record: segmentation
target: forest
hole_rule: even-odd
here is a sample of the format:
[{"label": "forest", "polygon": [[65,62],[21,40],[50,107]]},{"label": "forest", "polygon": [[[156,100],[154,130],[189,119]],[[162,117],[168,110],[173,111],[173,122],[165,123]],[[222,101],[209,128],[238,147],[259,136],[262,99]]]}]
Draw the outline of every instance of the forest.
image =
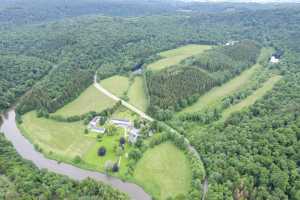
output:
[{"label": "forest", "polygon": [[255,43],[251,41],[241,41],[231,46],[225,46],[215,47],[200,54],[184,60],[177,66],[174,66],[156,73],[149,71],[146,72],[147,84],[150,97],[150,102],[149,113],[153,114],[157,113],[158,119],[164,119],[167,117],[161,116],[162,111],[159,110],[162,109],[172,111],[178,111],[195,102],[199,96],[213,87],[221,84],[235,76],[239,75],[243,71],[256,63],[260,50],[259,46]]},{"label": "forest", "polygon": [[32,164],[31,162],[23,160],[20,155],[16,152],[14,148],[5,138],[3,134],[0,134],[0,199],[10,199],[15,200],[20,199],[94,199],[117,200],[122,200],[129,199],[126,195],[119,192],[111,187],[95,181],[87,179],[82,182],[77,182],[69,179],[69,178],[52,173],[45,170],[41,171]]},{"label": "forest", "polygon": [[[260,47],[271,47],[283,53],[280,64],[268,66],[273,72],[282,76],[282,80],[262,99],[242,112],[234,114],[222,122],[217,114],[209,119],[202,128],[191,132],[185,132],[190,124],[183,122],[181,127],[175,127],[190,140],[202,158],[209,185],[207,199],[217,200],[226,199],[283,199],[300,200],[300,177],[299,173],[300,161],[300,98],[299,94],[300,88],[300,9],[299,5],[288,5],[280,7],[266,6],[264,10],[260,6],[234,7],[237,11],[228,11],[228,7],[221,5],[213,9],[208,6],[201,12],[202,6],[198,3],[194,12],[179,12],[171,11],[164,15],[148,10],[145,15],[133,14],[138,17],[119,17],[128,15],[129,11],[119,11],[108,16],[92,15],[98,12],[94,10],[81,13],[63,14],[57,18],[53,15],[37,13],[30,19],[24,17],[32,8],[16,9],[20,15],[12,23],[0,27],[0,111],[10,108],[21,97],[17,107],[19,114],[35,109],[48,113],[52,113],[74,99],[92,83],[95,71],[103,79],[116,74],[128,74],[135,66],[152,61],[157,53],[186,44],[213,44],[221,46],[230,41],[254,41],[254,43],[238,43],[238,48],[234,45],[227,50],[214,48],[202,55],[192,57],[183,62],[181,67],[172,67],[161,72],[147,74],[152,106],[148,109],[149,114],[158,113],[158,120],[167,120],[184,107],[194,103],[203,92],[234,77],[255,63]],[[23,160],[1,134],[0,139],[0,193],[9,199],[33,199],[37,196],[41,199],[86,199],[86,196],[105,199],[128,199],[124,195],[103,184],[89,180],[79,183],[46,171],[40,171],[29,162]],[[14,14],[8,8],[0,18],[2,25]]]}]

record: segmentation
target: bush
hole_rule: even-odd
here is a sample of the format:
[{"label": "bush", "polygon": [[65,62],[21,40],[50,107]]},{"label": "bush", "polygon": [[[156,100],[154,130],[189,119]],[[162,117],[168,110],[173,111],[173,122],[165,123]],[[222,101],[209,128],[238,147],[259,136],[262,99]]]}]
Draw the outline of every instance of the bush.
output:
[{"label": "bush", "polygon": [[106,148],[104,147],[100,147],[98,150],[98,155],[101,156],[105,156],[106,152]]},{"label": "bush", "polygon": [[119,141],[120,145],[122,146],[126,143],[126,139],[123,137],[121,137]]},{"label": "bush", "polygon": [[119,170],[119,168],[118,163],[114,163],[113,167],[112,168],[112,172],[118,172]]}]

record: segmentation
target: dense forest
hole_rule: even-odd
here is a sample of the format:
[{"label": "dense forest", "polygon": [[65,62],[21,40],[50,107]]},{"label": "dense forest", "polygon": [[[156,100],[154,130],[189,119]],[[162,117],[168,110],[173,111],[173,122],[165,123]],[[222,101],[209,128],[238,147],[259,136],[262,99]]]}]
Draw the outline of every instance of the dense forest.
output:
[{"label": "dense forest", "polygon": [[259,101],[247,111],[235,114],[228,119],[223,123],[212,124],[196,134],[190,136],[194,144],[202,155],[209,177],[211,188],[209,192],[208,199],[214,199],[233,198],[238,199],[242,198],[249,199],[299,199],[300,195],[300,179],[299,170],[300,154],[299,150],[300,140],[300,118],[299,114],[300,102],[300,96],[298,91],[300,91],[299,72],[299,59],[294,60],[290,56],[280,67],[286,74],[283,82],[275,87],[272,92]]},{"label": "dense forest", "polygon": [[195,102],[199,96],[213,87],[221,84],[233,77],[241,73],[242,71],[256,63],[260,50],[259,46],[255,43],[251,41],[237,41],[237,43],[232,45],[215,47],[211,50],[208,50],[201,54],[182,61],[179,65],[154,73],[149,70],[146,74],[147,82],[150,98],[150,102],[149,113],[155,114],[160,119],[166,118],[161,115],[160,109],[167,109],[171,111],[178,111]]},{"label": "dense forest", "polygon": [[40,80],[43,76],[47,74],[52,67],[51,63],[41,59],[33,57],[12,55],[0,55],[0,112],[10,107],[15,101],[15,99],[19,97],[27,91],[33,86],[36,81]]},{"label": "dense forest", "polygon": [[44,170],[41,171],[32,164],[31,162],[23,160],[20,155],[16,152],[14,148],[5,138],[3,134],[0,134],[0,199],[9,199],[13,200],[22,199],[92,199],[115,200],[122,200],[129,199],[126,195],[119,192],[106,185],[89,179],[80,182],[73,181],[64,176],[56,175],[55,173],[51,173]]}]

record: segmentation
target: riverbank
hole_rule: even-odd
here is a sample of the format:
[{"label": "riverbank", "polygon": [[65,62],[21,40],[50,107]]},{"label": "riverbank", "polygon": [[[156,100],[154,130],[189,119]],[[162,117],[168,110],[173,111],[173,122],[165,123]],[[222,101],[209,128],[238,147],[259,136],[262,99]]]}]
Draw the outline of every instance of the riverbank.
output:
[{"label": "riverbank", "polygon": [[3,116],[3,121],[0,130],[0,132],[3,132],[5,136],[13,145],[16,150],[24,159],[32,161],[39,169],[46,169],[53,172],[63,175],[65,175],[75,180],[81,181],[87,178],[91,178],[95,180],[103,182],[129,195],[131,199],[136,200],[150,200],[151,196],[145,192],[142,188],[135,184],[123,181],[117,178],[108,176],[104,174],[97,172],[81,169],[77,167],[64,163],[58,163],[57,161],[51,160],[47,158],[39,152],[35,150],[34,146],[23,136],[17,126],[15,119],[15,110],[10,110],[5,114]]}]

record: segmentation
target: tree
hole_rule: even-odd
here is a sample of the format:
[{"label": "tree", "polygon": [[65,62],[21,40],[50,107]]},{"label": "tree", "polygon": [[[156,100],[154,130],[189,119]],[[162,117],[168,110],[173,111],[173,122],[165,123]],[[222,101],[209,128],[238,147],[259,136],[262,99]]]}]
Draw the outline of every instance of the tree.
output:
[{"label": "tree", "polygon": [[119,170],[119,168],[118,163],[114,163],[112,168],[112,172],[118,172]]},{"label": "tree", "polygon": [[104,147],[100,147],[98,150],[98,155],[102,157],[105,156],[106,152],[106,148]]},{"label": "tree", "polygon": [[122,136],[119,140],[120,146],[122,146],[126,143],[126,139],[123,137]]}]

